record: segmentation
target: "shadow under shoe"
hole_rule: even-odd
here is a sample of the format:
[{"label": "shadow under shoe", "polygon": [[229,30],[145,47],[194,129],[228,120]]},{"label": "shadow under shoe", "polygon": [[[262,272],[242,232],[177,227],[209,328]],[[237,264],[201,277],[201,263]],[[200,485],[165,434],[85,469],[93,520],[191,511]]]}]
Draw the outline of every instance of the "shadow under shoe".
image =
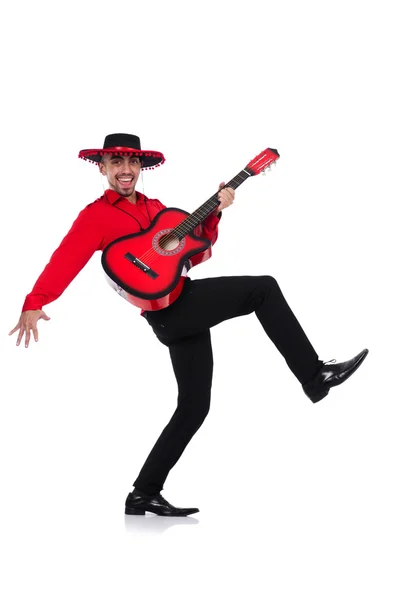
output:
[{"label": "shadow under shoe", "polygon": [[132,493],[128,494],[125,505],[125,514],[130,515],[144,515],[146,511],[154,513],[160,516],[169,516],[173,517],[178,516],[187,516],[193,513],[199,512],[199,508],[179,508],[175,507],[165,500],[160,493],[153,495],[146,494],[135,488]]},{"label": "shadow under shoe", "polygon": [[368,349],[365,349],[350,360],[341,363],[331,364],[326,363],[335,363],[335,358],[331,361],[327,361],[315,376],[315,377],[304,384],[302,386],[305,393],[313,403],[317,402],[327,396],[330,388],[341,384],[349,378],[358,368],[362,363],[368,353]]}]

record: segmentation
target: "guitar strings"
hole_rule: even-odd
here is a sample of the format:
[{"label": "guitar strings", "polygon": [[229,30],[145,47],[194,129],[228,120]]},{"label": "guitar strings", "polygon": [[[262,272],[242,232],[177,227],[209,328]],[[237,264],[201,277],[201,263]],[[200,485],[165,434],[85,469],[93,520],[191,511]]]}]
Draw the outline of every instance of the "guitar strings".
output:
[{"label": "guitar strings", "polygon": [[[188,223],[189,220],[194,221],[195,217],[199,217],[199,223],[192,227],[196,227],[206,216],[206,206],[211,206],[211,203],[215,203],[209,214],[211,214],[212,210],[218,205],[218,201],[214,195],[198,209],[164,236],[162,238],[162,244],[167,243],[175,239],[175,231],[179,229],[177,236],[181,234],[183,238],[192,229],[191,223]],[[152,265],[161,255],[152,247],[143,254],[137,259],[141,261]],[[223,187],[233,187],[234,190],[249,177],[249,174],[245,172],[241,172]],[[236,184],[234,188],[233,184]]]},{"label": "guitar strings", "polygon": [[[217,206],[218,202],[214,195],[200,208],[186,218],[186,220],[179,224],[172,230],[162,238],[163,244],[175,239],[175,231],[178,229],[183,238],[192,228],[191,223],[187,223],[197,216],[202,220],[202,217],[206,218],[206,211],[205,206],[211,206],[211,202],[215,202],[212,210]],[[146,263],[154,264],[154,263],[161,255],[152,247],[138,258]],[[249,175],[248,172],[245,176],[239,173],[227,184],[223,187],[232,187],[235,183],[237,188]],[[236,181],[238,177],[242,181]]]}]

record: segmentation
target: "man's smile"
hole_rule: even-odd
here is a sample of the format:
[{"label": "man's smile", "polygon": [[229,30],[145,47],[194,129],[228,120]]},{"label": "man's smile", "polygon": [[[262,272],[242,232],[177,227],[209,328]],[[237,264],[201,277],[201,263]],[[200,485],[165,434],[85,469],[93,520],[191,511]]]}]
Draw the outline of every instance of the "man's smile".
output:
[{"label": "man's smile", "polygon": [[124,187],[126,187],[130,186],[134,178],[132,177],[118,177],[117,179],[121,184]]}]

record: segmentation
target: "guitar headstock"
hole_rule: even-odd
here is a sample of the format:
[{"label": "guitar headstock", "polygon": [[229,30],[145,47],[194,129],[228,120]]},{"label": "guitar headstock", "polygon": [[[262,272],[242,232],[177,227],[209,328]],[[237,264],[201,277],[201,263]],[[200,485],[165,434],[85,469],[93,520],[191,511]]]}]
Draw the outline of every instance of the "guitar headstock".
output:
[{"label": "guitar headstock", "polygon": [[261,172],[266,173],[266,171],[270,169],[273,164],[278,160],[280,155],[276,149],[267,148],[250,161],[246,167],[246,169],[250,171],[252,175],[257,175]]}]

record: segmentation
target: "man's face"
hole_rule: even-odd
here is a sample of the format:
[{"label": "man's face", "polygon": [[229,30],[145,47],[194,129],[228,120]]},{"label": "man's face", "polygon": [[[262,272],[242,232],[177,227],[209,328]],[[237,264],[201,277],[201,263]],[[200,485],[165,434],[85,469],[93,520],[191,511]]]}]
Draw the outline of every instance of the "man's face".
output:
[{"label": "man's face", "polygon": [[103,158],[103,162],[99,164],[101,174],[107,177],[110,188],[125,197],[129,197],[133,195],[135,190],[135,186],[139,176],[141,168],[139,157],[133,156],[120,156],[108,154],[105,154]]}]

